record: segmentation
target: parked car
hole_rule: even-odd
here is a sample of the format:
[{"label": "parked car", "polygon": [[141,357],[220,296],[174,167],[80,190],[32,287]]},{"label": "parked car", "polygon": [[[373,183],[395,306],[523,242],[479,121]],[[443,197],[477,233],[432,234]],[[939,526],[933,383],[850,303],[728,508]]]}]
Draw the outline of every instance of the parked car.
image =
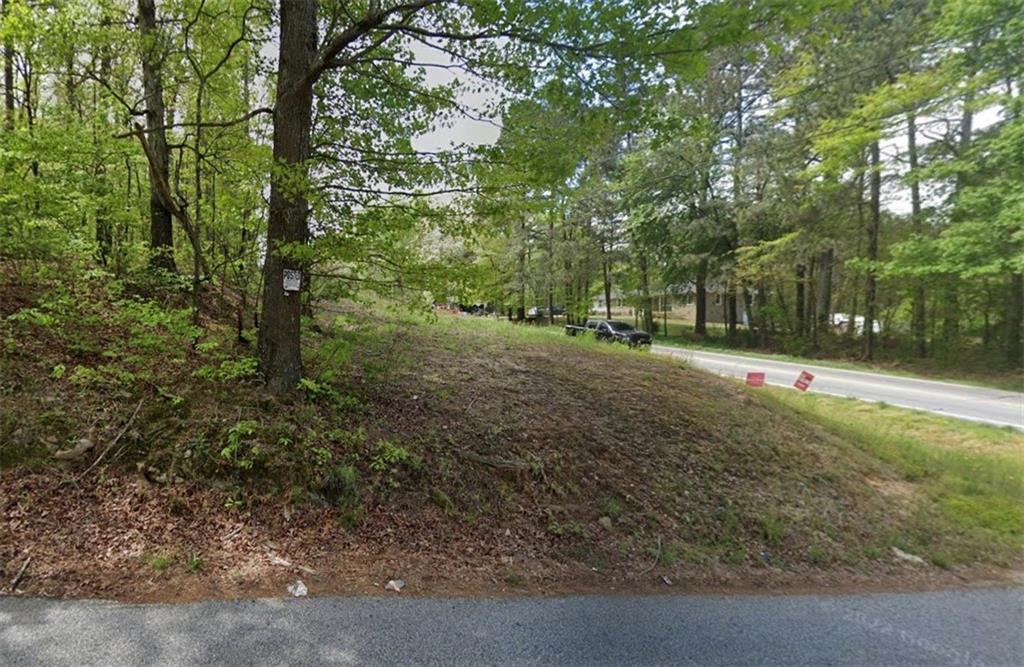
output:
[{"label": "parked car", "polygon": [[612,342],[619,342],[627,345],[631,348],[638,348],[644,346],[650,346],[652,342],[652,337],[649,333],[637,330],[627,323],[621,321],[598,319],[588,319],[584,325],[566,325],[566,334],[575,335],[591,332],[597,339]]},{"label": "parked car", "polygon": [[[544,318],[548,317],[548,309],[544,307],[531,307],[526,314],[526,318],[531,320]],[[552,316],[560,316],[564,314],[564,309],[558,306],[554,306],[551,310]]]}]

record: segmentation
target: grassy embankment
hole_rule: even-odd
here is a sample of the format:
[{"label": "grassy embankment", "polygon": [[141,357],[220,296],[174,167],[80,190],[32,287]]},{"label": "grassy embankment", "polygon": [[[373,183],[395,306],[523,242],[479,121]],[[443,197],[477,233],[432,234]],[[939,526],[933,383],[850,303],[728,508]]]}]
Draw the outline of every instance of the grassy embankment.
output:
[{"label": "grassy embankment", "polygon": [[[6,531],[0,538],[0,575],[8,581],[30,553],[33,559],[22,587],[35,592],[136,597],[279,594],[288,577],[303,576],[315,591],[374,591],[369,582],[400,574],[418,591],[608,588],[659,582],[662,575],[695,587],[931,581],[947,570],[964,575],[1019,566],[1022,543],[1020,477],[1023,436],[954,423],[911,428],[898,417],[884,433],[872,417],[839,419],[827,405],[772,392],[758,393],[657,356],[478,318],[428,318],[354,308],[326,314],[306,334],[307,381],[291,396],[269,399],[257,386],[251,348],[234,343],[232,329],[208,314],[196,329],[174,297],[139,298],[139,287],[95,278],[24,290],[3,301],[0,445],[0,487]],[[892,546],[920,555],[928,564],[914,567],[895,558]]]}]

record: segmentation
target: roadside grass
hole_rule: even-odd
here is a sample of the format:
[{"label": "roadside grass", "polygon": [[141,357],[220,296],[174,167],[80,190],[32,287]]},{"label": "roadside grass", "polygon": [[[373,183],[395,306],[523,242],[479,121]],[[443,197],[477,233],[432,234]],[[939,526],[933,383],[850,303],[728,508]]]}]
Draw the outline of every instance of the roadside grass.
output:
[{"label": "roadside grass", "polygon": [[1008,563],[1024,549],[1024,432],[962,421],[878,404],[769,387],[763,392],[766,400],[788,408],[828,429],[844,447],[852,447],[886,465],[899,477],[903,485],[878,486],[893,493],[910,493],[919,497],[910,522],[891,535],[893,546],[923,553],[936,565],[961,564],[988,556]]}]

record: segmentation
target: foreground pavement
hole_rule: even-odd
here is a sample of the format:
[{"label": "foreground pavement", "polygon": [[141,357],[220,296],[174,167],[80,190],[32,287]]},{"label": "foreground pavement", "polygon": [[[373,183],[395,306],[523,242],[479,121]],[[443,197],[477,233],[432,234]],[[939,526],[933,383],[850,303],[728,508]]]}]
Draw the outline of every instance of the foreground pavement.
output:
[{"label": "foreground pavement", "polygon": [[137,605],[79,601],[0,598],[0,665],[466,664],[846,665],[1024,665],[1024,589],[987,589],[920,593],[819,596],[680,596],[619,597],[593,596],[499,599],[377,598],[328,598],[211,602],[181,605]]},{"label": "foreground pavement", "polygon": [[792,387],[801,371],[806,370],[815,376],[809,391],[879,402],[999,426],[1010,426],[1024,430],[1024,393],[870,372],[841,369],[790,362],[659,345],[654,345],[651,352],[683,358],[694,366],[720,375],[742,378],[749,372],[764,372],[766,384]]}]

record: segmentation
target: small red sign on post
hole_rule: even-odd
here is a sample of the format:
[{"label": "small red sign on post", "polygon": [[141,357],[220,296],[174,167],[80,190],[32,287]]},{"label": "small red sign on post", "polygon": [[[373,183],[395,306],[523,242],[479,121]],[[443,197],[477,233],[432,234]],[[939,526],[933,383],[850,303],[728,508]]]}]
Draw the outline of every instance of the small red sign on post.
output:
[{"label": "small red sign on post", "polygon": [[760,387],[764,386],[765,380],[765,372],[748,372],[746,376],[746,384],[752,387]]},{"label": "small red sign on post", "polygon": [[802,371],[793,386],[802,391],[807,391],[814,378],[814,375],[806,371]]}]

